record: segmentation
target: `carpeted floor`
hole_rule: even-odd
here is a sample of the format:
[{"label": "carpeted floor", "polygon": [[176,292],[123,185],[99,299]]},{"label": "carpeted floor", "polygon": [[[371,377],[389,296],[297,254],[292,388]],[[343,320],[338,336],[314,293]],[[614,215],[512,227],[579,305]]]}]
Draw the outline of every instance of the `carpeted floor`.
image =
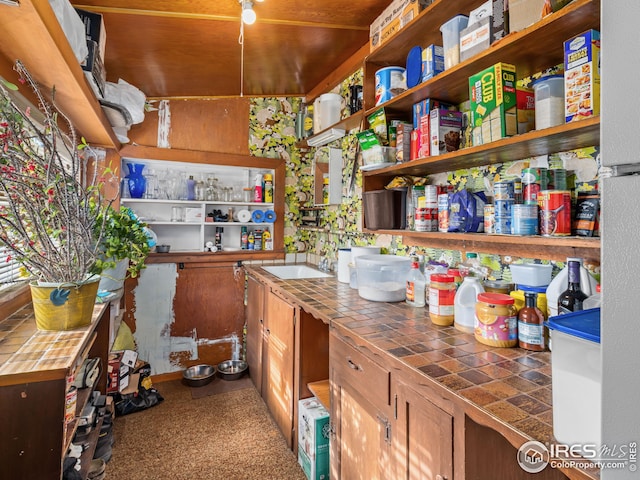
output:
[{"label": "carpeted floor", "polygon": [[115,442],[112,459],[107,465],[107,480],[149,479],[194,480],[251,480],[255,479],[302,480],[306,478],[298,464],[297,459],[288,447],[255,388],[251,387],[194,399],[190,388],[177,381],[154,384],[165,400],[161,404],[143,411],[116,418],[114,426]]}]

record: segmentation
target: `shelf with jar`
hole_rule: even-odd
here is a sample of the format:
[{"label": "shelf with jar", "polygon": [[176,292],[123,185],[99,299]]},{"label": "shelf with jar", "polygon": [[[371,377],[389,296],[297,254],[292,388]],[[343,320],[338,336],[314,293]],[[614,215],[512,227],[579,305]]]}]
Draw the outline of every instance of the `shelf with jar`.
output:
[{"label": "shelf with jar", "polygon": [[[274,180],[277,169],[264,168],[260,166],[236,166],[165,161],[123,157],[122,162],[122,172],[129,173],[122,180],[121,203],[129,207],[142,221],[146,222],[158,238],[157,244],[170,245],[171,252],[201,252],[240,251],[249,250],[248,244],[243,244],[244,235],[270,233],[266,236],[281,237],[282,221],[276,212],[274,194],[278,186]],[[274,241],[269,241],[261,250],[273,249]],[[136,179],[136,175],[144,176],[143,181]],[[145,184],[140,189],[137,182]]]},{"label": "shelf with jar", "polygon": [[[596,0],[575,0],[556,12],[546,16],[532,25],[494,42],[490,47],[376,106],[376,71],[389,66],[404,66],[409,52],[416,46],[442,45],[441,25],[462,12],[468,12],[481,5],[482,1],[468,0],[454,4],[441,0],[436,0],[415,19],[367,57],[364,68],[364,104],[366,117],[382,108],[393,118],[412,119],[413,105],[426,99],[434,99],[454,105],[459,105],[469,100],[469,78],[501,62],[515,65],[517,80],[538,73],[562,63],[564,57],[563,42],[590,29],[600,29],[600,2]],[[423,157],[373,170],[363,172],[363,193],[382,190],[394,177],[408,175],[423,176],[501,163],[599,145],[600,141],[600,117],[596,115],[582,120],[531,131],[438,155]],[[572,256],[599,258],[600,242],[598,238],[543,236],[495,235],[478,233],[418,232],[410,230],[377,230],[367,229],[368,222],[365,214],[364,231],[369,233],[401,235],[406,243],[431,247],[513,254],[533,258],[560,259]]]}]

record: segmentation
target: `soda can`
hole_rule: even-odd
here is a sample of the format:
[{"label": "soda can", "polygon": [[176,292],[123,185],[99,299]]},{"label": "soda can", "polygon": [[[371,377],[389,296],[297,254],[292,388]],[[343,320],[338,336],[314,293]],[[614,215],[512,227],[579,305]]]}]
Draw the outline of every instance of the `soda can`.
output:
[{"label": "soda can", "polygon": [[564,190],[542,190],[539,196],[539,205],[540,209],[539,216],[539,220],[540,234],[544,236],[567,236],[571,235],[571,196],[570,191]]}]

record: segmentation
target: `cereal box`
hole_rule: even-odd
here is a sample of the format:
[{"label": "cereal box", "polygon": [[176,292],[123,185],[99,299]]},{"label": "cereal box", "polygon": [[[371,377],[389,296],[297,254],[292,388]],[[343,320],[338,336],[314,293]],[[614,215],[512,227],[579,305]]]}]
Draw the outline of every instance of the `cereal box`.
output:
[{"label": "cereal box", "polygon": [[525,87],[518,87],[516,92],[517,102],[518,135],[519,134],[525,133],[535,129],[535,98],[533,89]]},{"label": "cereal box", "polygon": [[463,113],[441,109],[431,110],[430,117],[430,152],[431,156],[435,156],[458,150],[460,145]]},{"label": "cereal box", "polygon": [[600,111],[600,33],[595,30],[588,30],[564,43],[565,95],[565,119],[567,123],[588,117],[598,115]]},{"label": "cereal box", "polygon": [[479,145],[517,134],[516,95],[516,69],[514,65],[503,63],[498,63],[470,77],[469,84],[471,107],[473,145]]},{"label": "cereal box", "polygon": [[444,70],[444,51],[442,46],[432,44],[422,50],[422,66],[421,81],[423,82],[443,72]]}]

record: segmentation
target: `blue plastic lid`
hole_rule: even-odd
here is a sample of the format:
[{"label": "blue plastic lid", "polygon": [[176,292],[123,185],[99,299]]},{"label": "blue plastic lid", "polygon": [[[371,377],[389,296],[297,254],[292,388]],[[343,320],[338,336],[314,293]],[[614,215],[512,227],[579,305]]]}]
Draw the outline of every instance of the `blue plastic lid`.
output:
[{"label": "blue plastic lid", "polygon": [[419,84],[422,76],[422,48],[419,46],[414,46],[408,53],[406,64],[406,78],[407,88],[412,88]]},{"label": "blue plastic lid", "polygon": [[546,295],[547,286],[532,286],[517,284],[517,289],[521,290],[525,292],[545,293]]},{"label": "blue plastic lid", "polygon": [[596,343],[600,343],[600,308],[594,308],[550,317],[546,323],[549,329],[555,330],[564,333]]}]

